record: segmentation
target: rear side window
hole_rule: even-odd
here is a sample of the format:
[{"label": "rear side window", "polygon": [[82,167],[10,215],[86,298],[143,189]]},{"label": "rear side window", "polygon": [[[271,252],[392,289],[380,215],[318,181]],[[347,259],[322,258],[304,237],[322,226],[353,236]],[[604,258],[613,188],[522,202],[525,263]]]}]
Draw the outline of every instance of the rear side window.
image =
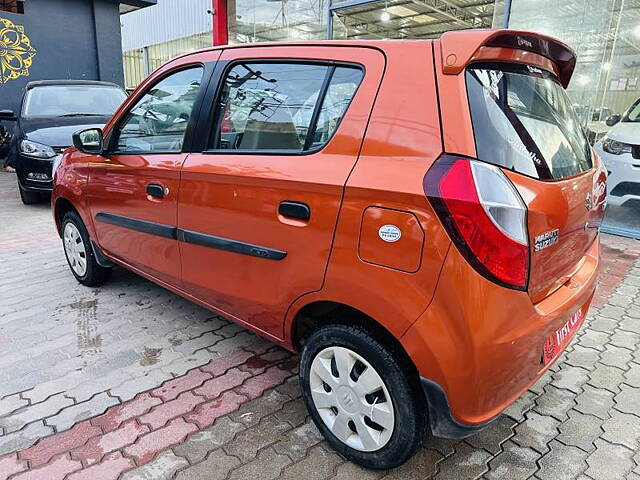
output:
[{"label": "rear side window", "polygon": [[320,148],[326,144],[337,128],[362,79],[362,69],[316,64],[287,63],[249,63],[235,65],[226,76],[220,100],[217,124],[211,147],[216,150],[261,151],[278,151],[298,153]]},{"label": "rear side window", "polygon": [[320,108],[313,139],[310,140],[310,148],[318,148],[326,144],[336,130],[339,123],[346,111],[361,81],[363,73],[361,69],[338,67],[334,72],[323,102]]},{"label": "rear side window", "polygon": [[515,171],[519,173],[544,180],[553,180],[572,176],[588,170],[592,167],[591,151],[586,137],[563,88],[550,73],[533,67],[511,64],[493,64],[477,64],[467,70],[466,77],[468,95],[478,158],[489,163]]}]

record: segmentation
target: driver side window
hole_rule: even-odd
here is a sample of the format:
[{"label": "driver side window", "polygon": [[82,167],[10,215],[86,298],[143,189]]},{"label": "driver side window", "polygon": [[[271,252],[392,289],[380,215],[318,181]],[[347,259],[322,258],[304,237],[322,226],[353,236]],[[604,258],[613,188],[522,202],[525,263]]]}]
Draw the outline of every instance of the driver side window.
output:
[{"label": "driver side window", "polygon": [[187,126],[191,115],[195,100],[201,84],[204,69],[200,66],[175,73],[165,78],[151,88],[126,115],[118,128],[118,137],[116,145],[116,152],[121,154],[130,153],[173,153],[181,151]]}]

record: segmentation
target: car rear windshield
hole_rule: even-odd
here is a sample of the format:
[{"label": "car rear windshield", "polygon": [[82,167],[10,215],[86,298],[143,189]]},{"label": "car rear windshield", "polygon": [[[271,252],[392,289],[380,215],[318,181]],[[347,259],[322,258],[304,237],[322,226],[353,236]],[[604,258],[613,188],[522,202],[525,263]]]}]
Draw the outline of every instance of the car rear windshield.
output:
[{"label": "car rear windshield", "polygon": [[591,150],[584,132],[563,88],[551,73],[531,66],[503,63],[479,63],[471,66],[466,73],[466,82],[478,158],[489,163],[512,170],[525,175],[544,180],[551,180],[569,177],[589,170],[592,166]]}]

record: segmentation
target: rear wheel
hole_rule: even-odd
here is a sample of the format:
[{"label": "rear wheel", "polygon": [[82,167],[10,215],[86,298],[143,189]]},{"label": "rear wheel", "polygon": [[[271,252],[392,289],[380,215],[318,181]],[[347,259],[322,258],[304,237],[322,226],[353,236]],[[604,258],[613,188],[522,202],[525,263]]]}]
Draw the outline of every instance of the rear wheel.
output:
[{"label": "rear wheel", "polygon": [[79,215],[72,211],[65,214],[62,221],[63,243],[66,258],[72,273],[79,282],[87,286],[98,286],[104,283],[110,277],[111,269],[100,266],[97,262],[90,241],[88,233]]},{"label": "rear wheel", "polygon": [[35,192],[24,189],[18,181],[19,190],[22,203],[26,205],[31,205],[39,203],[43,200],[39,192]]},{"label": "rear wheel", "polygon": [[304,400],[313,420],[333,448],[350,460],[368,468],[379,469],[393,468],[407,461],[421,445],[426,431],[426,408],[423,395],[408,375],[406,366],[398,354],[380,342],[363,328],[344,325],[328,325],[321,328],[310,336],[304,347],[301,359],[300,378]]}]

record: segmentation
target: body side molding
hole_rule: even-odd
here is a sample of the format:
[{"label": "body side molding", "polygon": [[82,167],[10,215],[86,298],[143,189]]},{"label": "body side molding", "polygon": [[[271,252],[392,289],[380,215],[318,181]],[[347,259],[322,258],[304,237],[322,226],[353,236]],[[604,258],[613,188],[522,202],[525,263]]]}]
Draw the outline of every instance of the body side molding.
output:
[{"label": "body side molding", "polygon": [[178,240],[186,243],[223,250],[236,253],[274,260],[281,260],[285,258],[287,253],[283,251],[225,238],[186,230],[178,229]]},{"label": "body side molding", "polygon": [[153,222],[126,217],[118,215],[100,212],[94,217],[97,221],[145,233],[171,239],[175,239],[182,242],[231,252],[246,255],[273,260],[282,260],[287,256],[287,252],[267,247],[252,244],[240,241],[192,231],[184,230],[166,225]]},{"label": "body side molding", "polygon": [[95,221],[106,223],[117,226],[170,239],[176,239],[177,237],[176,228],[171,226],[153,222],[131,218],[118,215],[100,212],[95,217]]}]

